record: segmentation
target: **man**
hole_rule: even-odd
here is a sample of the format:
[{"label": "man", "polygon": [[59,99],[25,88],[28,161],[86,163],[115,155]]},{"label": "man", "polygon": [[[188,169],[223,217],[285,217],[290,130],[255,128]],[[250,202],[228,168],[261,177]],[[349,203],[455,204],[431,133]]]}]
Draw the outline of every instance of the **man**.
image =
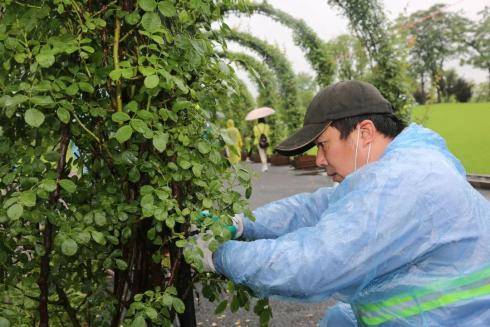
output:
[{"label": "man", "polygon": [[249,242],[235,240],[226,242],[212,256],[204,246],[207,268],[224,275],[236,283],[247,285],[260,296],[277,296],[318,302],[334,296],[340,303],[329,310],[320,326],[490,326],[490,203],[467,183],[464,170],[460,163],[448,150],[443,139],[433,132],[415,124],[405,127],[393,114],[392,107],[372,85],[355,80],[335,84],[319,92],[312,101],[305,116],[304,127],[276,147],[278,152],[288,155],[304,152],[316,144],[318,148],[317,162],[339,185],[335,188],[322,188],[310,194],[300,194],[271,203],[255,210],[255,222],[238,215],[233,218],[239,234]]}]

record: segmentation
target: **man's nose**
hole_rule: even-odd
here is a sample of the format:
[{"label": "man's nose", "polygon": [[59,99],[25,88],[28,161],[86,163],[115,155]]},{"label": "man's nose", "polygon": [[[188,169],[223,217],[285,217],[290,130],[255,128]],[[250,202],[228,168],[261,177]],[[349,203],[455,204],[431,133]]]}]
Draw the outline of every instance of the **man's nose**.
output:
[{"label": "man's nose", "polygon": [[329,164],[328,163],[325,157],[320,149],[319,149],[317,153],[316,160],[316,165],[319,167],[325,167]]}]

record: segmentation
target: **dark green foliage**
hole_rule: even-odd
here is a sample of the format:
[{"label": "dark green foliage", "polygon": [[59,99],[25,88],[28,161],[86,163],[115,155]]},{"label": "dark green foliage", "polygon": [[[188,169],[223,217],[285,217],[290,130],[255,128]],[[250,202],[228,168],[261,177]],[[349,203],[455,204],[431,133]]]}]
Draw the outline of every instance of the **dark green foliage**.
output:
[{"label": "dark green foliage", "polygon": [[[211,122],[218,112],[244,100],[233,70],[219,59],[212,42],[209,38],[211,23],[222,19],[218,5],[208,0],[38,1],[3,1],[0,5],[0,176],[0,325],[8,319],[12,326],[40,325],[141,326],[169,326],[177,315],[182,326],[195,326],[193,284],[203,279],[212,286],[205,294],[209,298],[218,300],[226,284],[221,278],[199,273],[202,269],[200,252],[188,234],[200,210],[209,209],[221,219],[205,223],[212,234],[211,249],[231,236],[224,226],[233,213],[247,211],[246,203],[237,190],[251,187],[247,173],[230,166],[221,153],[225,141]],[[248,299],[249,293],[242,290],[241,297]]]},{"label": "dark green foliage", "polygon": [[458,102],[467,102],[471,99],[472,95],[472,92],[473,84],[467,81],[463,78],[459,77],[456,81],[452,89],[453,90],[451,90],[455,97]]}]

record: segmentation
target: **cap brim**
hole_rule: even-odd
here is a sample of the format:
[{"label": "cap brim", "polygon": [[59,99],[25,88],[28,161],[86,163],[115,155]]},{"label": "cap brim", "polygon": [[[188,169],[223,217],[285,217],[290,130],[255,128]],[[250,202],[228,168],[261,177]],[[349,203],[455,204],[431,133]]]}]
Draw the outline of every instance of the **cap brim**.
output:
[{"label": "cap brim", "polygon": [[292,135],[283,141],[275,147],[275,151],[283,155],[288,156],[292,156],[300,154],[310,149],[315,145],[314,141],[328,126],[328,124],[324,122],[320,123],[317,123],[305,125],[305,126],[297,131]]}]

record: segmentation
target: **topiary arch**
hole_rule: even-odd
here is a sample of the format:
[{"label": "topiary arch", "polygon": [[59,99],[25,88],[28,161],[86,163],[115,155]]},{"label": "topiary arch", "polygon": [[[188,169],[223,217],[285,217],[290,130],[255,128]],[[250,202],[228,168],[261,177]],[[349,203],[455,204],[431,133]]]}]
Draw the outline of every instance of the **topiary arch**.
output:
[{"label": "topiary arch", "polygon": [[263,63],[252,56],[242,53],[232,52],[228,52],[223,55],[232,61],[235,62],[243,68],[248,71],[249,75],[256,84],[259,91],[257,103],[258,106],[266,106],[278,109],[279,98],[277,82],[277,79],[273,72]]},{"label": "topiary arch", "polygon": [[233,30],[225,37],[229,40],[234,41],[244,46],[252,49],[264,58],[265,63],[269,65],[275,72],[279,81],[281,98],[283,99],[282,106],[284,113],[287,112],[287,119],[281,119],[283,114],[279,113],[280,119],[285,122],[287,129],[291,131],[296,129],[300,126],[303,114],[299,112],[298,90],[297,88],[295,75],[290,64],[282,53],[275,47],[249,34]]},{"label": "topiary arch", "polygon": [[276,8],[265,2],[261,3],[252,3],[245,6],[239,5],[229,6],[223,10],[226,11],[249,14],[258,13],[263,14],[292,29],[295,44],[301,48],[305,54],[307,59],[317,74],[316,78],[319,86],[327,86],[332,83],[335,72],[335,61],[325,42],[319,38],[317,34],[301,19],[297,19],[285,12]]}]

